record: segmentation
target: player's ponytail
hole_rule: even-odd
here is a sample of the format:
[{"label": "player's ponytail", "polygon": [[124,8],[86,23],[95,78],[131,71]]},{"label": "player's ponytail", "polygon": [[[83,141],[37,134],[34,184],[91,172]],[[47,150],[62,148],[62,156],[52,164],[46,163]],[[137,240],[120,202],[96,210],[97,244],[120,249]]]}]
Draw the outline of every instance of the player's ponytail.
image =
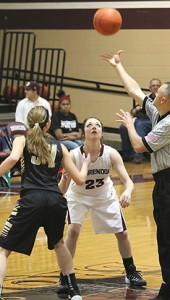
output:
[{"label": "player's ponytail", "polygon": [[48,122],[49,120],[49,113],[47,109],[46,109],[42,106],[37,106],[33,108],[32,108],[28,114],[27,120],[28,122],[29,127],[26,138],[26,142],[28,151],[36,156],[39,160],[41,164],[48,164],[49,167],[53,167],[54,165],[51,154],[50,153],[50,149],[48,144],[45,139],[45,137],[49,135],[44,131],[43,130],[43,129]]}]

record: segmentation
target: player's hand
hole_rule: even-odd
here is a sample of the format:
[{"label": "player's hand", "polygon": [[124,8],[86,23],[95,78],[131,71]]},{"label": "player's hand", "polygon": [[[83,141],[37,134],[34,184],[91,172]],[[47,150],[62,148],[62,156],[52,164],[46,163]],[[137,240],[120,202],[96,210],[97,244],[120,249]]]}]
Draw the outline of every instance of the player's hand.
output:
[{"label": "player's hand", "polygon": [[112,65],[115,66],[119,63],[120,63],[120,54],[121,54],[123,50],[120,50],[116,53],[118,54],[103,54],[101,55],[102,59],[108,62]]},{"label": "player's hand", "polygon": [[131,194],[126,191],[124,191],[120,197],[120,201],[119,199],[120,205],[124,208],[125,208],[129,206],[131,201]]},{"label": "player's hand", "polygon": [[70,176],[67,171],[63,168],[62,173],[62,177],[64,180],[68,180],[70,177]]},{"label": "player's hand", "polygon": [[85,153],[83,153],[83,163],[86,163],[88,167],[89,163],[90,165],[91,159],[90,154],[89,152],[86,156]]}]

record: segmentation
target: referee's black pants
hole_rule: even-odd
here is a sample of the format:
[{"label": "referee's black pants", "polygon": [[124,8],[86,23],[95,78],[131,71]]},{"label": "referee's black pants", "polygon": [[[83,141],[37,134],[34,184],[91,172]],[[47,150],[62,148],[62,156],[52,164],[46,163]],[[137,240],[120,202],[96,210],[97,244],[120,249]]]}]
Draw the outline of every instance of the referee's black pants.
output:
[{"label": "referee's black pants", "polygon": [[167,292],[170,297],[170,169],[167,169],[154,174],[155,184],[153,191],[153,199],[154,213],[153,211],[155,221],[157,226],[157,238],[158,248],[159,260],[161,268],[163,281],[166,283]]}]

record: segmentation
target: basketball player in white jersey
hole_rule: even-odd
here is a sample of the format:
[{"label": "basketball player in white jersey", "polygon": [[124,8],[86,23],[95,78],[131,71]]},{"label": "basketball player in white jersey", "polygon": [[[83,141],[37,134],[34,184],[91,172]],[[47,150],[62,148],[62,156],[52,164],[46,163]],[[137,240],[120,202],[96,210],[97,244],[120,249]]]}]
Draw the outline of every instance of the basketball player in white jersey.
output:
[{"label": "basketball player in white jersey", "polygon": [[[84,139],[84,145],[75,149],[70,152],[73,160],[78,169],[81,169],[83,154],[90,153],[91,158],[91,162],[88,167],[87,180],[83,185],[79,186],[72,180],[68,177],[68,184],[69,186],[66,195],[69,211],[70,219],[70,223],[66,237],[65,242],[73,257],[74,257],[76,249],[76,243],[87,212],[90,210],[92,223],[95,233],[114,233],[117,239],[119,251],[122,258],[126,273],[125,282],[137,286],[145,286],[146,282],[137,270],[134,264],[131,251],[131,247],[124,218],[121,210],[121,206],[124,208],[129,206],[134,185],[126,170],[122,159],[118,151],[109,146],[105,145],[101,143],[102,135],[102,124],[97,118],[89,118],[84,121],[82,128],[82,132]],[[116,171],[125,188],[119,199],[114,188],[110,175],[112,168]],[[56,292],[59,294],[63,294],[67,293],[67,287],[61,272],[60,277],[60,282]]]}]

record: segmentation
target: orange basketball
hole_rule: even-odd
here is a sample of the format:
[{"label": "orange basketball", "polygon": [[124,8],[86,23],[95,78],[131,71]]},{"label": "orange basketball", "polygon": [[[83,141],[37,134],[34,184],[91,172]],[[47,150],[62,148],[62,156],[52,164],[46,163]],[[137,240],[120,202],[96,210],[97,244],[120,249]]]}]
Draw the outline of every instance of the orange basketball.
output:
[{"label": "orange basketball", "polygon": [[107,8],[101,8],[97,10],[93,18],[93,23],[95,30],[101,34],[106,35],[111,35],[116,33],[121,28],[122,24],[122,19],[121,15],[118,10],[109,7]]}]

